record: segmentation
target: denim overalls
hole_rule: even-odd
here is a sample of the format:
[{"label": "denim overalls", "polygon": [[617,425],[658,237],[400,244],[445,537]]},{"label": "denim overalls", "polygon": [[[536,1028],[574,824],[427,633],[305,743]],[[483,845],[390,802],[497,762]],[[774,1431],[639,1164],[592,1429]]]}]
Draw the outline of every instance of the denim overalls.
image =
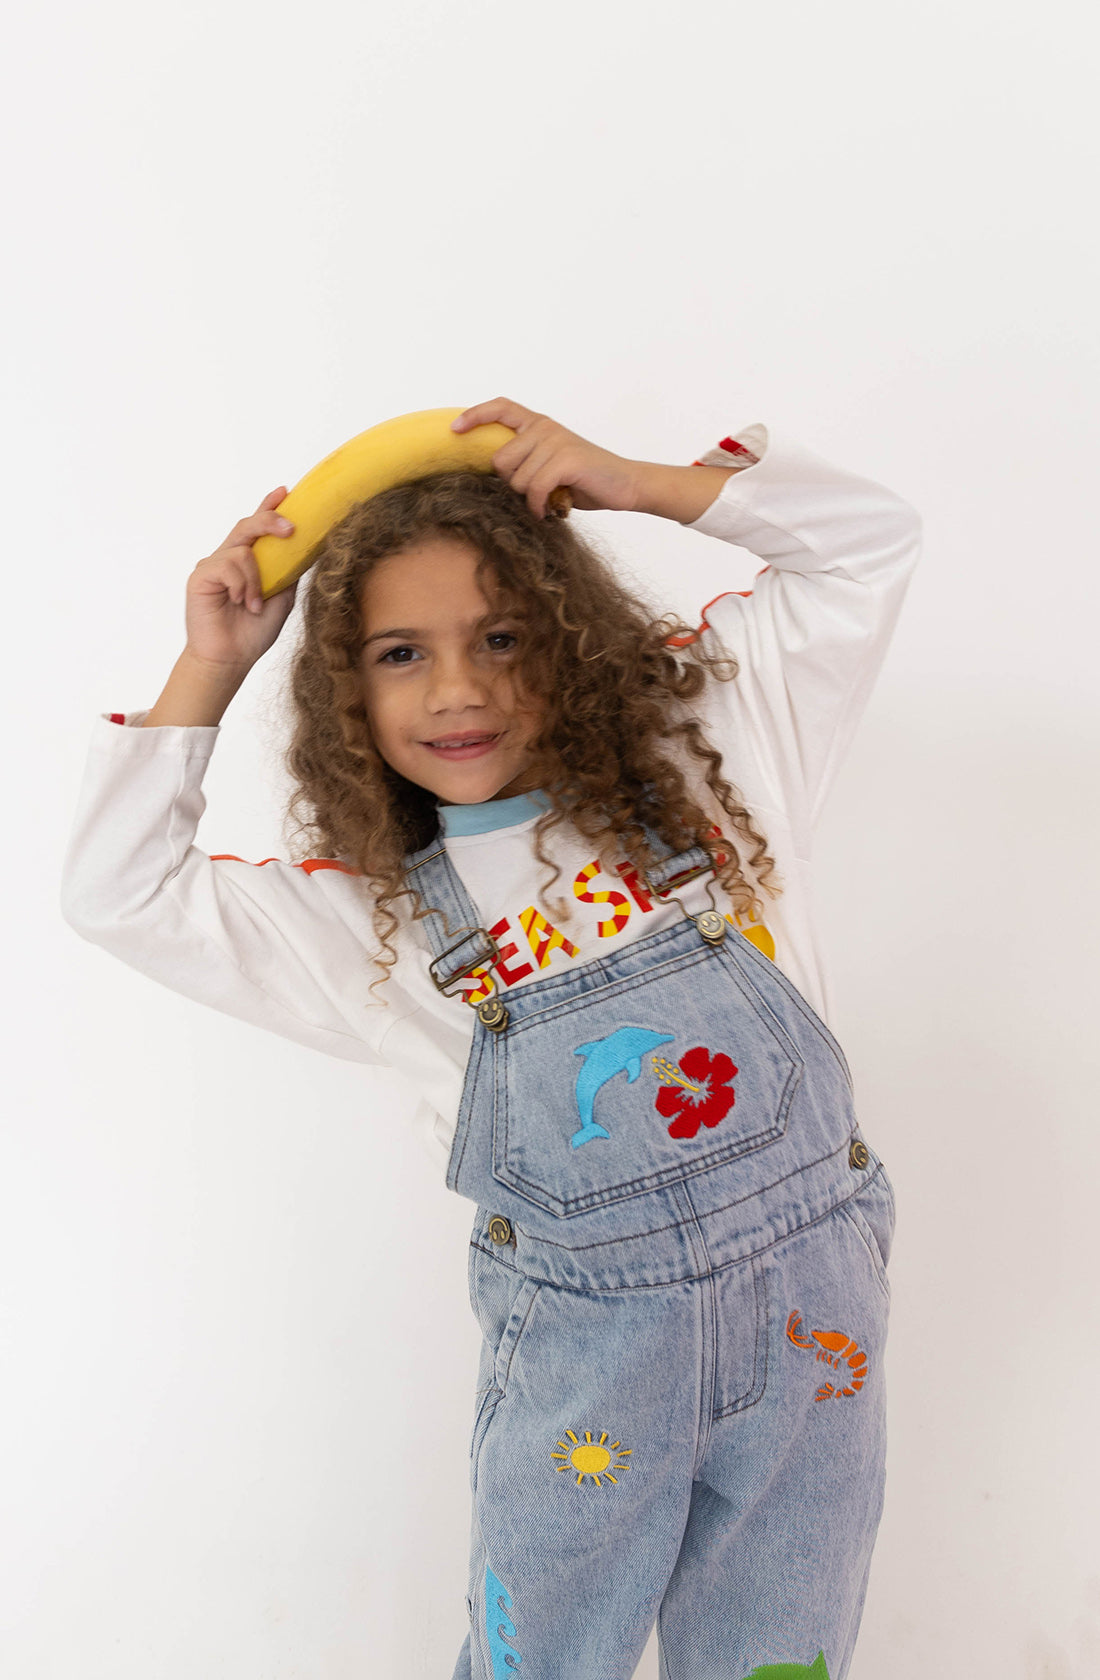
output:
[{"label": "denim overalls", "polygon": [[[856,1637],[883,1499],[885,1443],[884,1351],[894,1199],[884,1167],[858,1134],[847,1064],[831,1032],[777,967],[714,909],[689,916],[600,956],[479,1003],[446,1184],[478,1206],[470,1247],[470,1297],[484,1336],[470,1466],[473,1511],[467,1635],[452,1680],[630,1680],[657,1618],[661,1680],[844,1680]],[[492,955],[493,945],[440,840],[405,860],[409,879],[432,914],[425,919],[437,986],[458,996],[460,978]],[[652,832],[648,885],[662,898],[713,867],[701,847],[672,858]]]}]

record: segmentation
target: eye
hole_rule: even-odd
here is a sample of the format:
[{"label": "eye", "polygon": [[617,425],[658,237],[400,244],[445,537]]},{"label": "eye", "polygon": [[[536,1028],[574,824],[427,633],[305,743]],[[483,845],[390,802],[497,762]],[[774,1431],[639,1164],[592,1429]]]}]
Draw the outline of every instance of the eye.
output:
[{"label": "eye", "polygon": [[395,665],[403,665],[411,662],[405,658],[395,657],[402,655],[416,655],[416,650],[406,645],[401,645],[390,649],[378,659],[378,663],[391,663]]},{"label": "eye", "polygon": [[492,651],[508,651],[517,644],[518,640],[517,636],[510,632],[501,631],[490,633],[485,640],[491,644],[506,644],[502,646],[493,646]]}]

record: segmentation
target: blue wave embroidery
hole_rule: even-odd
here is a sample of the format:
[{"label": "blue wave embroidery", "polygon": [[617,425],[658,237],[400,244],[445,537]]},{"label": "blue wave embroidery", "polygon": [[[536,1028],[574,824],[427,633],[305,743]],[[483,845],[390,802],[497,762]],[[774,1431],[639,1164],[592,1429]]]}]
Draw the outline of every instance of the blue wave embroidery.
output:
[{"label": "blue wave embroidery", "polygon": [[485,1592],[486,1602],[486,1628],[493,1670],[493,1680],[509,1680],[523,1659],[512,1645],[506,1643],[504,1635],[511,1639],[516,1633],[516,1628],[505,1612],[512,1606],[512,1597],[490,1568],[486,1566]]}]

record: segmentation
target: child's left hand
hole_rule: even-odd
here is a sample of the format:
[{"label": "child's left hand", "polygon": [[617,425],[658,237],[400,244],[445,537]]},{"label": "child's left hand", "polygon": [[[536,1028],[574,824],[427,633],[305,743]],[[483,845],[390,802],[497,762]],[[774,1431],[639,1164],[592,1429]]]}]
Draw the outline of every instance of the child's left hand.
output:
[{"label": "child's left hand", "polygon": [[498,398],[465,410],[451,425],[456,433],[496,421],[514,430],[516,435],[492,456],[493,469],[517,491],[526,495],[529,507],[538,518],[545,518],[547,498],[559,485],[568,487],[575,507],[584,510],[603,509],[633,511],[638,507],[644,465],[618,456],[591,443],[545,416],[504,398]]}]

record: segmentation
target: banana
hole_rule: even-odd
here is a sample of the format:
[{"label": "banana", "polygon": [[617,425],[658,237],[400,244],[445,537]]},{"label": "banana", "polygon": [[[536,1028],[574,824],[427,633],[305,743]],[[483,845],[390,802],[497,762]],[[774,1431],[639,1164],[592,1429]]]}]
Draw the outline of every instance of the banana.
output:
[{"label": "banana", "polygon": [[[450,431],[450,424],[464,409],[439,408],[409,413],[370,427],[331,452],[290,489],[277,510],[294,524],[295,530],[286,538],[263,534],[253,544],[264,599],[287,588],[310,567],[321,540],[356,504],[392,486],[446,470],[492,472],[492,456],[516,435],[512,429],[498,423],[483,424],[461,434]],[[548,510],[561,517],[569,513],[572,500],[566,487],[558,487],[548,499]]]}]

